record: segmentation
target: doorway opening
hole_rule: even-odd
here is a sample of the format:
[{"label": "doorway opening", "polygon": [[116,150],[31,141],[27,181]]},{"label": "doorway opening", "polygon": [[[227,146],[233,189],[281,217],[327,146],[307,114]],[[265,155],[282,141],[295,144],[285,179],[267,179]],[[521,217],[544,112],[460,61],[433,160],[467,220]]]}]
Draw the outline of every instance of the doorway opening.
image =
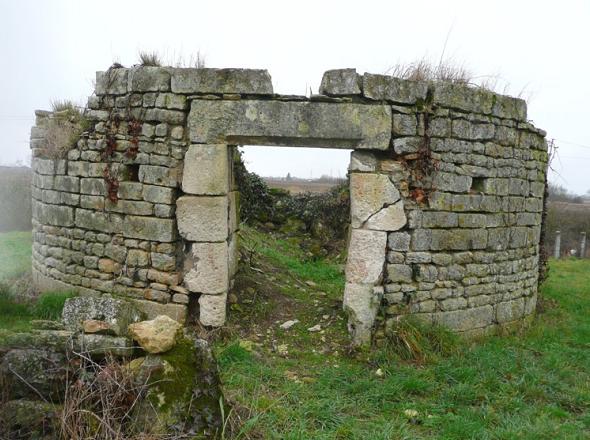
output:
[{"label": "doorway opening", "polygon": [[234,181],[239,194],[238,266],[229,300],[228,324],[247,321],[254,327],[243,330],[251,334],[269,334],[282,340],[280,335],[293,329],[308,334],[329,332],[337,340],[345,340],[347,335],[342,305],[345,279],[344,270],[350,214],[350,200],[348,178],[348,168],[351,150],[287,147],[272,147],[243,145],[234,150]]}]

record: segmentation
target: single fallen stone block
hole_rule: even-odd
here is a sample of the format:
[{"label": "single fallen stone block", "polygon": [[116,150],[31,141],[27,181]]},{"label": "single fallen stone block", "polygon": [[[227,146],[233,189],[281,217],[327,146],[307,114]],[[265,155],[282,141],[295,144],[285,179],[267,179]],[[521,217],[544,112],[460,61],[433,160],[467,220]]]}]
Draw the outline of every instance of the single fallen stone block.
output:
[{"label": "single fallen stone block", "polygon": [[141,348],[150,353],[163,353],[173,348],[176,343],[179,330],[183,327],[178,322],[165,315],[161,315],[152,320],[131,324],[128,327],[129,333],[134,340],[139,344]]},{"label": "single fallen stone block", "polygon": [[143,320],[143,314],[129,302],[106,295],[98,297],[77,297],[66,300],[62,314],[62,321],[68,330],[75,331],[81,330],[84,321],[91,320],[105,321],[116,335],[125,335],[129,324]]}]

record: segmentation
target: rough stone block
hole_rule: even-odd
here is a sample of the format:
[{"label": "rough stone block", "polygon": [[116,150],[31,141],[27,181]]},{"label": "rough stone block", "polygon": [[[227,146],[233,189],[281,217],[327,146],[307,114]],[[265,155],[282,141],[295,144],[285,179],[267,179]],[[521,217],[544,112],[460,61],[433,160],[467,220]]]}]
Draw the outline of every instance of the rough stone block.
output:
[{"label": "rough stone block", "polygon": [[388,249],[395,251],[409,251],[410,239],[411,237],[409,233],[403,232],[395,232],[388,234]]},{"label": "rough stone block", "polygon": [[372,216],[379,212],[384,206],[391,205],[400,200],[400,196],[399,192],[386,174],[378,174],[352,173],[350,177],[351,218],[351,223],[353,228],[361,227]]},{"label": "rough stone block", "polygon": [[226,316],[227,292],[219,294],[215,295],[204,294],[200,295],[198,302],[199,302],[199,320],[203,326],[220,327],[225,324]]},{"label": "rough stone block", "polygon": [[496,304],[496,319],[499,324],[517,320],[523,317],[525,310],[525,298],[519,298],[512,301],[503,302]]},{"label": "rough stone block", "polygon": [[348,327],[353,339],[353,344],[358,345],[368,344],[371,339],[371,332],[379,306],[381,298],[376,292],[373,285],[351,283],[347,282],[345,286],[343,301],[343,308],[348,317]]},{"label": "rough stone block", "polygon": [[142,196],[145,201],[153,203],[168,204],[174,203],[175,195],[175,191],[173,188],[158,186],[147,185],[143,185],[143,189]]},{"label": "rough stone block", "polygon": [[227,242],[221,242],[219,243],[193,243],[189,259],[192,263],[192,268],[185,274],[184,279],[185,286],[192,292],[211,294],[219,294],[228,291],[229,287],[228,246]]},{"label": "rough stone block", "polygon": [[457,227],[458,223],[458,218],[456,213],[450,212],[424,211],[422,215],[422,227],[427,228],[452,228]]},{"label": "rough stone block", "polygon": [[487,238],[488,234],[486,230],[458,229],[460,230],[432,230],[430,248],[433,250],[458,250],[481,249],[485,249],[487,245]]},{"label": "rough stone block", "polygon": [[75,331],[82,329],[83,322],[89,320],[99,320],[108,323],[110,328],[117,335],[126,335],[128,325],[132,323],[142,321],[143,315],[132,303],[106,295],[96,297],[81,296],[67,299],[62,312],[62,321],[68,330]]},{"label": "rough stone block", "polygon": [[222,144],[291,145],[295,143],[302,146],[333,148],[388,149],[391,136],[391,108],[383,105],[368,105],[349,103],[258,101],[247,100],[231,101],[193,100],[188,120],[191,141],[197,143]]},{"label": "rough stone block", "polygon": [[120,68],[115,69],[110,69],[105,72],[96,72],[96,86],[95,91],[97,95],[103,95],[107,94],[116,95],[123,95],[127,93],[128,81],[128,69]]},{"label": "rough stone block", "polygon": [[69,227],[74,226],[74,208],[70,207],[46,204],[36,201],[34,201],[32,205],[32,217],[42,224],[48,225]]},{"label": "rough stone block", "polygon": [[385,261],[387,232],[352,229],[348,250],[348,257],[346,267],[346,279],[348,283],[367,284],[377,284],[381,279]]},{"label": "rough stone block", "polygon": [[443,107],[477,113],[488,114],[492,113],[492,107],[496,96],[491,92],[478,88],[469,87],[464,85],[445,82],[440,82],[435,84],[433,97],[434,103]]},{"label": "rough stone block", "polygon": [[142,92],[161,91],[165,92],[170,90],[170,74],[166,68],[151,66],[138,66],[128,70],[128,92]]},{"label": "rough stone block", "polygon": [[448,192],[466,193],[470,190],[472,183],[472,178],[468,176],[458,175],[452,173],[448,173],[440,171],[437,171],[433,177],[433,186],[438,190]]},{"label": "rough stone block", "polygon": [[409,283],[413,282],[413,274],[412,267],[408,265],[402,264],[387,264],[387,279],[389,282],[396,283],[400,282]]},{"label": "rough stone block", "polygon": [[225,196],[204,196],[200,197],[194,196],[183,196],[177,200],[177,214],[178,228],[182,237],[189,241],[202,242],[216,242],[225,241],[228,236],[228,198]]},{"label": "rough stone block", "polygon": [[363,75],[363,95],[368,98],[376,100],[387,100],[395,103],[408,104],[414,104],[420,101],[425,101],[428,89],[428,84],[424,82],[407,80],[385,75],[365,74]]},{"label": "rough stone block", "polygon": [[433,320],[435,324],[442,325],[456,331],[466,331],[477,328],[485,327],[492,324],[494,319],[494,308],[490,305],[485,305],[485,306],[446,312],[433,313]]},{"label": "rough stone block", "polygon": [[185,156],[182,184],[182,188],[185,193],[197,195],[223,195],[228,193],[229,189],[229,164],[228,149],[227,145],[192,145],[188,150]]},{"label": "rough stone block", "polygon": [[177,68],[171,70],[172,77],[171,84],[172,92],[186,94],[208,94],[213,93],[263,95],[272,95],[273,91],[271,77],[267,70],[247,69],[231,69],[195,68]]},{"label": "rough stone block", "polygon": [[392,205],[386,206],[370,217],[364,224],[364,228],[373,230],[386,231],[395,231],[399,230],[405,226],[407,222],[407,219],[405,214],[403,201],[401,200]]},{"label": "rough stone block", "polygon": [[349,171],[372,172],[376,172],[379,162],[374,153],[363,151],[351,151],[351,160],[349,166]]},{"label": "rough stone block", "polygon": [[170,187],[174,187],[178,186],[180,178],[178,169],[160,166],[144,165],[139,166],[139,179],[142,183]]},{"label": "rough stone block", "polygon": [[174,220],[158,218],[127,215],[123,222],[122,233],[124,237],[164,242],[172,242],[176,240],[176,226]]},{"label": "rough stone block", "polygon": [[361,78],[353,67],[349,69],[343,69],[329,70],[324,73],[320,86],[319,93],[324,95],[335,96],[360,95],[362,90],[360,88]]}]

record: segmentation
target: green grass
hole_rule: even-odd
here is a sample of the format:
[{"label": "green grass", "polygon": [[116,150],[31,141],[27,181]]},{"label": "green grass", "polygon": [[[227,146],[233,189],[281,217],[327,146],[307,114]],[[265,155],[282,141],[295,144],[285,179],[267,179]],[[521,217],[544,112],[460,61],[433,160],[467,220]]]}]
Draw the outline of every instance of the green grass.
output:
[{"label": "green grass", "polygon": [[32,236],[31,232],[10,232],[6,233],[0,233],[0,280],[10,278],[14,278],[23,274],[30,273],[31,269]]},{"label": "green grass", "polygon": [[[298,260],[302,255],[295,244],[287,240],[260,237],[254,232],[246,230],[246,244],[256,249],[256,264],[281,268],[269,278],[266,270],[258,275],[262,284],[268,284],[303,305],[294,311],[302,314],[305,325],[288,332],[278,330],[274,320],[265,328],[218,340],[215,345],[226,394],[247,421],[243,426],[240,438],[298,439],[590,439],[590,261],[571,260],[551,262],[551,273],[542,290],[546,310],[536,318],[530,329],[510,335],[489,337],[479,342],[448,342],[445,335],[429,335],[429,343],[420,342],[424,335],[414,335],[428,353],[423,363],[410,362],[402,351],[385,347],[369,354],[351,356],[331,341],[346,339],[345,327],[340,315],[324,334],[306,332],[305,328],[314,320],[312,306],[305,295],[286,284],[285,279],[300,278],[317,282],[317,289],[337,293],[343,282],[340,268],[325,261],[309,262]],[[257,319],[276,312],[268,305],[263,314],[250,316],[232,312],[229,321],[255,325]],[[275,348],[280,344],[288,344],[288,354],[281,353]],[[406,415],[405,410],[417,410],[418,416]]]},{"label": "green grass", "polygon": [[31,320],[37,319],[54,320],[59,320],[66,299],[74,295],[68,292],[49,292],[41,294],[34,302],[26,303],[15,301],[13,292],[14,280],[20,277],[25,277],[31,273],[31,232],[11,232],[0,234],[0,330],[26,331],[31,329]]}]

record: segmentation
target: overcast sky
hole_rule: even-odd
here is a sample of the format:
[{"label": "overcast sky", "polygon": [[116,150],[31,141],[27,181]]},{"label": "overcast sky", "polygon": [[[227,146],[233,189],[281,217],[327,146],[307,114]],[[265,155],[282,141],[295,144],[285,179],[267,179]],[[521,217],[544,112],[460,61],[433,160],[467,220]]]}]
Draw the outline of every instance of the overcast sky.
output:
[{"label": "overcast sky", "polygon": [[[275,92],[294,94],[316,93],[324,70],[356,66],[358,72],[382,73],[397,62],[408,62],[426,56],[438,61],[449,34],[445,55],[467,66],[477,75],[499,75],[502,79],[499,89],[518,94],[524,87],[529,103],[529,118],[556,140],[560,157],[552,164],[559,174],[551,173],[551,180],[579,193],[590,190],[590,115],[587,110],[590,94],[588,45],[590,41],[590,2],[586,0],[538,1],[415,1],[344,1],[258,1],[46,0],[0,0],[0,52],[2,56],[0,72],[0,163],[9,164],[28,159],[28,137],[34,109],[48,109],[51,99],[71,99],[84,103],[92,92],[95,71],[107,69],[114,60],[128,66],[136,63],[139,50],[156,50],[172,62],[182,56],[188,58],[199,51],[205,55],[208,67],[267,68],[272,76]],[[250,168],[263,175],[345,175],[349,153],[318,150],[295,153],[290,149],[250,147],[245,154]]]}]

